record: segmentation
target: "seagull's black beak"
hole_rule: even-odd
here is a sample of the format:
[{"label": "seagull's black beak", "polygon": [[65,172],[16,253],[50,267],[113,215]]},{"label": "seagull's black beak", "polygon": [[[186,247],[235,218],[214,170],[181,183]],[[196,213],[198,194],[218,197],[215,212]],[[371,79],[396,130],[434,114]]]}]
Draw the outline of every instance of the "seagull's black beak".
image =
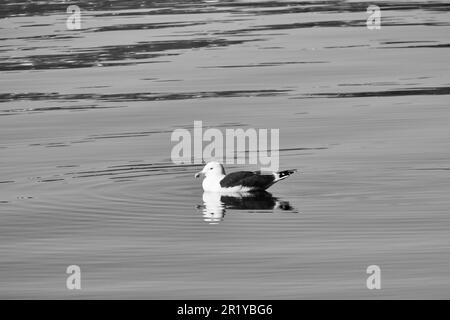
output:
[{"label": "seagull's black beak", "polygon": [[204,172],[201,171],[197,172],[194,176],[195,178],[199,178],[201,176],[199,175],[203,175],[201,174]]}]

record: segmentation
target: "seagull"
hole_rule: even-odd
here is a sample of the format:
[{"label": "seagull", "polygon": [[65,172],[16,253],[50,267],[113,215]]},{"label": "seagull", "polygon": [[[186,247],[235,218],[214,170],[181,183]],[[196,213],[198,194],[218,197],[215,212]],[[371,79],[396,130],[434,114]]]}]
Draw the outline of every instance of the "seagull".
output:
[{"label": "seagull", "polygon": [[274,172],[267,172],[263,173],[260,171],[240,171],[231,173],[226,175],[223,165],[215,161],[207,163],[201,171],[195,174],[196,179],[201,175],[204,175],[205,177],[202,183],[203,190],[207,192],[222,192],[226,193],[247,192],[264,191],[275,183],[286,178],[298,170],[297,169]]}]

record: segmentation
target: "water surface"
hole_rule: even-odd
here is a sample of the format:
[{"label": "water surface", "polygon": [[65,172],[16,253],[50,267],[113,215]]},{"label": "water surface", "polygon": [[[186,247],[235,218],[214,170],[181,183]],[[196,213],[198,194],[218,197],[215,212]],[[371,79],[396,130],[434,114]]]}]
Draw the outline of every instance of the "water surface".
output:
[{"label": "water surface", "polygon": [[[381,30],[366,29],[368,1],[76,1],[82,11],[82,30],[66,30],[66,2],[3,1],[0,17],[0,298],[288,298],[450,298],[450,216],[449,63],[450,5],[445,1],[376,1],[383,11]],[[194,120],[202,120],[204,126],[222,128],[280,128],[280,166],[285,169],[296,168],[301,172],[270,188],[271,195],[258,199],[205,198],[199,181],[192,178],[200,165],[174,165],[170,159],[172,131],[177,128],[192,128]],[[67,291],[65,268],[76,263],[82,270],[82,291]],[[376,264],[382,269],[382,291],[366,289],[366,267]],[[258,169],[251,165],[231,165],[227,170]]]}]

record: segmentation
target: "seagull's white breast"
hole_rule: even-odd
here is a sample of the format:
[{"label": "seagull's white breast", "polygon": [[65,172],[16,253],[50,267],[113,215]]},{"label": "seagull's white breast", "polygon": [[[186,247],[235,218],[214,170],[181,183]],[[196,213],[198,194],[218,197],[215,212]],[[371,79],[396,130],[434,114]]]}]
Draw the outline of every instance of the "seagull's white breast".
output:
[{"label": "seagull's white breast", "polygon": [[219,177],[215,176],[211,176],[209,177],[205,177],[205,178],[202,183],[202,186],[204,191],[213,192],[217,192],[221,191],[221,187],[220,182],[223,178],[223,176]]}]

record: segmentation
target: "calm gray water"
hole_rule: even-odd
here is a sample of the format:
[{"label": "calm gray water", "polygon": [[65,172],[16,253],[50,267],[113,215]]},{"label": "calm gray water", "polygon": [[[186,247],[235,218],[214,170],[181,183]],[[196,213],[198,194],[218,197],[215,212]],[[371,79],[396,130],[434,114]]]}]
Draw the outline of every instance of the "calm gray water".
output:
[{"label": "calm gray water", "polygon": [[[450,6],[447,1],[376,1],[382,10],[381,30],[366,29],[368,1],[98,1],[76,1],[82,11],[82,30],[67,30],[66,2],[1,1],[0,18],[0,298],[236,298],[450,298],[450,73],[449,62]],[[194,175],[200,165],[174,165],[170,159],[172,130],[193,127],[193,120],[202,120],[204,126],[222,128],[280,128],[280,167],[302,171],[270,189],[272,196],[261,199],[206,199]],[[73,264],[81,266],[82,290],[66,290],[66,267]],[[370,264],[381,266],[382,290],[366,289],[366,269]],[[231,165],[228,170],[257,169],[251,165]]]}]

